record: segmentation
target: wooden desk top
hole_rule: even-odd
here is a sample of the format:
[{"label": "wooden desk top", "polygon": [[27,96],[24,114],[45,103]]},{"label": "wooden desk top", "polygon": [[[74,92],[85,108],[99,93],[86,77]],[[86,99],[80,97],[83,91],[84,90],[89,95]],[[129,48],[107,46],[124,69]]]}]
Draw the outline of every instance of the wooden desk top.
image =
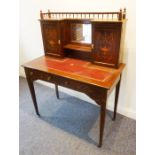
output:
[{"label": "wooden desk top", "polygon": [[119,68],[117,69],[116,69],[105,67],[95,65],[87,61],[80,60],[76,59],[68,58],[62,58],[62,59],[45,56],[42,56],[23,65],[25,67],[49,73],[64,77],[69,78],[74,80],[99,86],[104,88],[109,89],[114,85],[122,71],[125,66],[125,64],[121,64]]}]

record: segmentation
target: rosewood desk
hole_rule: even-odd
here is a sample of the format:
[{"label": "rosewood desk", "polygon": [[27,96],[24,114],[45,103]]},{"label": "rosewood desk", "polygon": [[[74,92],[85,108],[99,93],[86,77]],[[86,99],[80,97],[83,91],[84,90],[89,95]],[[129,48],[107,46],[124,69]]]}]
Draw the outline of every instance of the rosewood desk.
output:
[{"label": "rosewood desk", "polygon": [[100,105],[100,125],[99,138],[99,142],[98,146],[101,147],[102,145],[102,140],[105,121],[106,103],[108,95],[111,93],[115,86],[116,86],[115,102],[114,109],[113,120],[115,120],[116,116],[117,107],[119,91],[120,84],[121,78],[121,74],[125,64],[120,64],[119,68],[117,69],[99,66],[93,64],[87,61],[69,58],[54,58],[46,56],[41,56],[43,57],[38,58],[23,65],[25,71],[28,84],[31,94],[36,113],[39,117],[40,116],[37,104],[34,87],[33,82],[36,80],[42,80],[56,84],[55,85],[57,97],[59,99],[58,85],[65,87],[82,92],[89,96],[91,98],[99,105]]}]

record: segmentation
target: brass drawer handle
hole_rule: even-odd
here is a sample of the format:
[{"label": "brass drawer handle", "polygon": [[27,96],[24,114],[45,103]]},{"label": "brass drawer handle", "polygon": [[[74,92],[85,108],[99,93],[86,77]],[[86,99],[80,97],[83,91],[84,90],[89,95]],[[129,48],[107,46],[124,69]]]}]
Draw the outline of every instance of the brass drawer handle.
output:
[{"label": "brass drawer handle", "polygon": [[58,44],[60,45],[61,44],[61,40],[58,40]]},{"label": "brass drawer handle", "polygon": [[48,76],[47,80],[50,81],[51,80],[51,76]]},{"label": "brass drawer handle", "polygon": [[32,70],[30,73],[31,77],[33,74]]},{"label": "brass drawer handle", "polygon": [[91,48],[94,49],[94,44],[91,44]]},{"label": "brass drawer handle", "polygon": [[68,81],[65,81],[65,85],[68,85]]}]

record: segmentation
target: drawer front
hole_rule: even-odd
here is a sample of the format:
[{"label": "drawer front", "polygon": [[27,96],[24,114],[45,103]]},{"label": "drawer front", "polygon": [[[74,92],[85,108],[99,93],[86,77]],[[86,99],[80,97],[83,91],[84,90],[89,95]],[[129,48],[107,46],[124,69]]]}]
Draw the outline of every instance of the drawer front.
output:
[{"label": "drawer front", "polygon": [[[99,103],[99,105],[103,103],[105,98],[106,98],[105,96],[107,92],[107,90],[103,88],[102,88],[89,84],[74,80],[59,76],[53,74],[47,73],[41,71],[35,70],[29,68],[25,68],[26,76],[30,81],[41,80],[49,82],[65,87],[78,91],[82,92],[86,94],[90,97],[95,100],[98,105]],[[102,96],[103,98],[100,97]]]},{"label": "drawer front", "polygon": [[26,71],[27,77],[31,79],[33,81],[37,80],[41,80],[57,84],[61,86],[67,87],[68,88],[75,89],[79,90],[88,89],[89,92],[91,92],[91,88],[90,90],[91,85],[90,85],[77,81],[63,77],[52,74],[46,73],[41,71],[30,69],[27,68]]},{"label": "drawer front", "polygon": [[54,77],[56,77],[51,74],[46,73],[41,71],[35,70],[29,68],[25,68],[25,70],[27,78],[29,78],[33,81],[37,80],[41,80],[49,82],[54,82]]},{"label": "drawer front", "polygon": [[[43,72],[41,71],[31,69],[27,68],[25,68],[26,76],[32,80],[30,81],[41,80],[57,84],[58,85],[66,87],[72,89],[79,91],[84,91],[85,89],[88,93],[92,93],[94,92],[94,94],[99,94],[97,93],[101,90],[102,92],[104,89],[105,88],[100,88],[96,86],[89,84],[74,80],[67,78],[52,74]],[[95,90],[95,92],[93,91]]]}]

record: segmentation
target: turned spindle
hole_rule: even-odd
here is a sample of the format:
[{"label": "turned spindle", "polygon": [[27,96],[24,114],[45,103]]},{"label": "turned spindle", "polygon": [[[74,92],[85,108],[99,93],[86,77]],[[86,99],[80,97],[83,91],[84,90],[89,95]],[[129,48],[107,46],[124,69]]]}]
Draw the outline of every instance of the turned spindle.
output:
[{"label": "turned spindle", "polygon": [[122,20],[122,9],[120,9],[119,16],[119,20]]},{"label": "turned spindle", "polygon": [[123,19],[126,19],[126,8],[124,8],[123,17]]},{"label": "turned spindle", "polygon": [[48,12],[48,18],[51,18],[51,14],[49,9]]},{"label": "turned spindle", "polygon": [[40,18],[43,19],[43,14],[41,9],[40,12]]}]

